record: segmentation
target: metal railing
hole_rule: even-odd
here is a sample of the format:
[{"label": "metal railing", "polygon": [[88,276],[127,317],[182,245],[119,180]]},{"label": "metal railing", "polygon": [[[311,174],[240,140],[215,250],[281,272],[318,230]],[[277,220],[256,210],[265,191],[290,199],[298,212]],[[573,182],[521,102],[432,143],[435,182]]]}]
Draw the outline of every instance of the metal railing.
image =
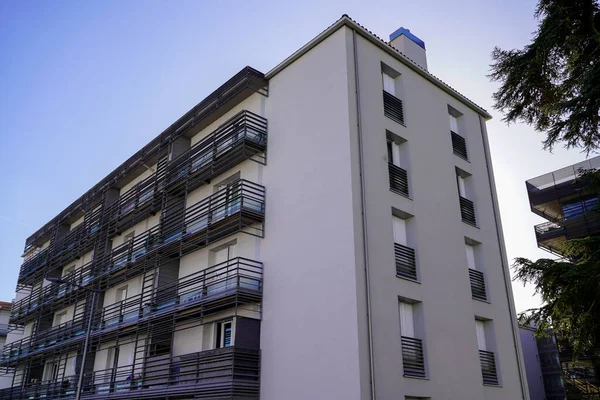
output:
[{"label": "metal railing", "polygon": [[415,251],[414,249],[398,243],[394,243],[395,258],[396,270],[396,275],[401,277],[410,279],[417,280],[417,273]]},{"label": "metal railing", "polygon": [[581,171],[586,170],[593,170],[600,169],[600,156],[598,156],[578,163],[549,173],[530,179],[526,181],[528,191],[531,193],[536,193],[545,189],[560,190],[561,187],[565,187],[572,183],[577,178]]},{"label": "metal railing", "polygon": [[[135,364],[120,366],[115,368],[93,371],[84,375],[82,393],[84,398],[102,398],[106,397],[134,399],[145,398],[161,398],[174,395],[204,399],[225,398],[237,398],[258,399],[260,375],[260,351],[256,349],[234,346],[175,356],[151,356],[146,358],[144,367]],[[51,399],[71,398],[75,396],[75,384],[78,376],[68,376],[59,381],[55,380],[27,384],[22,387],[17,387],[0,390],[0,400]]]},{"label": "metal railing", "polygon": [[53,268],[62,266],[93,247],[95,235],[101,231],[101,218],[106,215],[105,221],[109,224],[111,233],[123,231],[162,207],[162,192],[166,185],[170,191],[185,181],[188,192],[194,189],[246,159],[251,159],[262,164],[266,164],[266,156],[261,154],[266,151],[267,139],[267,119],[248,111],[243,110],[225,122],[201,141],[172,161],[168,163],[163,158],[158,164],[157,171],[149,177],[140,182],[123,194],[112,204],[103,208],[98,206],[86,219],[84,223],[45,250],[25,261],[21,268],[19,280],[27,283],[26,279],[51,264]]},{"label": "metal railing", "polygon": [[[238,257],[183,277],[176,281],[128,298],[105,307],[93,317],[93,332],[101,332],[136,324],[147,323],[156,318],[202,305],[204,315],[216,312],[224,307],[261,301],[262,295],[262,263],[244,258]],[[81,314],[76,319],[52,328],[37,335],[16,341],[5,346],[0,359],[1,363],[13,362],[40,353],[50,351],[64,344],[73,344],[84,339],[86,316]],[[229,297],[231,301],[224,301]]]},{"label": "metal railing", "polygon": [[[230,168],[237,162],[226,159],[226,155],[236,153],[240,160],[253,158],[251,157],[266,150],[267,140],[267,119],[248,111],[243,110],[224,123],[217,129],[169,164],[167,168],[166,184],[171,185],[188,177],[194,177],[194,181],[201,182]],[[264,155],[254,160],[260,163],[267,163]],[[236,154],[231,157],[236,158]]]},{"label": "metal railing", "polygon": [[494,353],[487,351],[483,350],[479,350],[480,359],[483,381],[483,385],[493,385],[497,386],[499,383],[498,379]]},{"label": "metal railing", "polygon": [[410,337],[402,336],[401,339],[403,364],[404,376],[411,377],[417,377],[424,378],[426,375],[422,340]]},{"label": "metal railing", "polygon": [[464,137],[452,131],[451,132],[451,137],[453,150],[454,154],[468,161],[468,155],[467,150],[466,141]]},{"label": "metal railing", "polygon": [[474,270],[469,268],[469,275],[472,297],[472,298],[478,300],[487,301],[487,296],[484,275],[481,271]]},{"label": "metal railing", "polygon": [[389,118],[396,122],[404,125],[404,117],[403,104],[402,100],[384,90],[383,93],[384,115]]},{"label": "metal railing", "polygon": [[[138,273],[140,268],[144,268],[144,261],[155,255],[159,251],[165,253],[169,248],[178,246],[183,242],[194,244],[196,249],[218,240],[226,235],[241,231],[245,227],[256,223],[264,218],[265,196],[265,188],[252,182],[241,179],[233,182],[212,195],[187,208],[171,214],[158,225],[137,235],[133,239],[94,259],[95,260],[62,279],[79,284],[98,286],[98,281],[104,279],[109,275],[125,269],[132,275]],[[11,313],[13,319],[22,318],[34,312],[38,307],[60,299],[79,289],[63,284],[59,286],[51,285],[36,291],[13,306]]]},{"label": "metal railing", "polygon": [[52,234],[59,224],[78,210],[82,209],[84,204],[90,204],[104,196],[106,190],[112,187],[124,176],[139,168],[140,164],[155,156],[169,147],[172,142],[193,127],[204,127],[213,122],[224,113],[227,106],[233,102],[237,103],[254,93],[258,93],[268,96],[268,82],[262,73],[250,67],[245,67],[190,110],[117,168],[88,191],[27,239],[25,253],[36,244],[36,242],[47,236]]},{"label": "metal railing", "polygon": [[407,171],[402,168],[395,165],[391,163],[388,163],[389,179],[390,185],[390,189],[395,192],[408,197],[409,195],[409,191]]},{"label": "metal railing", "polygon": [[462,221],[470,225],[476,226],[476,219],[474,207],[474,203],[472,201],[461,196],[459,196],[460,206],[461,215]]}]

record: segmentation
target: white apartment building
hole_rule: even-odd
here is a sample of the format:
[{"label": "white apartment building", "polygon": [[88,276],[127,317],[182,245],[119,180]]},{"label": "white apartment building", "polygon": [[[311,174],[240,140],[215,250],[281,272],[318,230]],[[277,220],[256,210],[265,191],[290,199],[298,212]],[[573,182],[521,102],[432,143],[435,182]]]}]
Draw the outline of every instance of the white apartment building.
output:
[{"label": "white apartment building", "polygon": [[82,398],[174,399],[215,398],[279,400],[322,399],[368,400],[427,399],[527,399],[527,391],[486,131],[487,112],[428,72],[424,42],[403,28],[393,33],[388,44],[345,15],[265,75],[247,66],[29,238],[16,289],[32,292],[13,306],[10,326],[23,327],[26,337],[5,347],[0,364],[17,370],[12,388],[0,393],[0,399],[73,398],[80,392]]}]

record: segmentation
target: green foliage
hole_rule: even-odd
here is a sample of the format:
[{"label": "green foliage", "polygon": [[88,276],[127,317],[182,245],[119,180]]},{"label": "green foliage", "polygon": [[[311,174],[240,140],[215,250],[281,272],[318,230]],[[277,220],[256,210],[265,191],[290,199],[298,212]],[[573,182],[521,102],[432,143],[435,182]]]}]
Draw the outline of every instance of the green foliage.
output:
[{"label": "green foliage", "polygon": [[597,0],[539,0],[535,15],[540,22],[530,44],[521,49],[505,50],[496,47],[492,53],[493,64],[490,79],[501,83],[501,87],[493,96],[495,103],[494,107],[504,113],[503,121],[508,123],[522,121],[532,125],[540,132],[546,132],[546,138],[543,142],[545,149],[551,150],[556,143],[562,142],[568,147],[581,148],[588,153],[600,148],[600,10]]},{"label": "green foliage", "polygon": [[544,305],[536,309],[531,309],[519,315],[519,319],[522,324],[532,322],[538,327],[537,334],[543,336],[549,327],[572,339],[575,353],[586,353],[599,354],[600,350],[600,237],[589,237],[585,238],[567,241],[565,245],[565,254],[573,261],[541,259],[534,262],[524,258],[517,258],[513,265],[516,274],[514,279],[533,284],[537,292],[541,295]]}]

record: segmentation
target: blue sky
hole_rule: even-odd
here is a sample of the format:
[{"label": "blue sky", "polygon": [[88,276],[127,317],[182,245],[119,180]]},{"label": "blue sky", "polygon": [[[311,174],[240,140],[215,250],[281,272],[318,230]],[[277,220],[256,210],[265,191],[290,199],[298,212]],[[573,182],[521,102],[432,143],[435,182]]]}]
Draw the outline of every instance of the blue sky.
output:
[{"label": "blue sky", "polygon": [[[491,96],[496,86],[487,80],[492,47],[515,48],[528,43],[537,23],[533,20],[534,0],[462,1],[311,1],[112,1],[21,2],[0,2],[0,186],[0,271],[0,300],[12,300],[25,239],[246,64],[266,72],[346,13],[383,39],[402,25],[426,41],[430,71],[491,112],[494,118],[488,125],[508,256],[547,257],[536,245],[532,226],[542,221],[529,211],[524,180],[584,159],[580,151],[557,148],[553,154],[540,150],[543,135],[524,125],[505,126],[491,106]],[[530,290],[517,283],[513,286],[518,311],[539,304]]]}]

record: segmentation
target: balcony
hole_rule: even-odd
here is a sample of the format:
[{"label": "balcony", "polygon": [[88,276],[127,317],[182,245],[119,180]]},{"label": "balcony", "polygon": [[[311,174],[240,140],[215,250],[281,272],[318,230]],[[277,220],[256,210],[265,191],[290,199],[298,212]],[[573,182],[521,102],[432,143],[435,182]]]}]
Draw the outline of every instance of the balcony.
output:
[{"label": "balcony", "polygon": [[407,171],[391,163],[388,164],[390,186],[390,190],[407,197],[409,197],[409,191]]},{"label": "balcony", "polygon": [[[170,253],[182,255],[199,249],[222,238],[238,232],[243,232],[257,236],[262,236],[262,222],[264,218],[264,207],[265,191],[264,187],[245,180],[237,180],[209,197],[186,209],[170,215],[159,225],[136,236],[128,242],[114,249],[103,257],[95,261],[101,267],[96,278],[106,280],[109,275],[125,270],[127,276],[133,276],[143,270],[146,259],[153,265],[155,256],[167,257]],[[245,229],[254,225],[251,231]]]},{"label": "balcony", "polygon": [[401,337],[404,377],[426,378],[425,364],[422,341],[419,339],[403,336]]},{"label": "balcony", "polygon": [[120,232],[125,230],[146,218],[150,215],[160,210],[162,205],[162,190],[164,183],[164,170],[166,161],[162,160],[158,162],[157,171],[147,178],[138,183],[118,198],[112,205],[108,207],[105,213],[109,216],[110,232]]},{"label": "balcony", "polygon": [[417,274],[416,263],[415,250],[411,248],[394,242],[396,273],[397,276],[413,280],[417,280]]},{"label": "balcony", "polygon": [[495,360],[495,356],[493,352],[483,350],[479,350],[480,360],[482,372],[483,382],[484,385],[489,385],[498,386],[499,384],[497,373]]},{"label": "balcony", "polygon": [[87,216],[83,223],[73,229],[63,237],[52,242],[48,248],[42,251],[22,265],[19,276],[19,283],[28,284],[32,284],[36,278],[37,273],[42,271],[46,268],[52,270],[56,268],[61,267],[77,258],[77,257],[93,248],[95,236],[100,232],[100,221],[101,209],[99,209]]},{"label": "balcony", "polygon": [[38,252],[23,263],[20,269],[19,280],[22,280],[32,275],[37,271],[42,269],[46,264],[50,250],[51,249],[47,248]]},{"label": "balcony", "polygon": [[[112,369],[100,370],[85,374],[83,378],[82,397],[90,399],[103,398],[126,399],[137,399],[160,398],[179,396],[203,399],[230,398],[259,399],[260,365],[260,351],[256,349],[233,346],[177,356],[165,355],[146,358],[142,376],[142,365],[126,365]],[[77,376],[69,376],[58,382],[53,380],[0,390],[0,400],[17,400],[50,398],[54,399],[61,398],[67,399],[75,397]]]},{"label": "balcony", "polygon": [[146,360],[145,376],[140,375],[141,366],[129,365],[112,369],[96,371],[84,376],[83,398],[126,398],[130,399],[181,396],[205,399],[230,398],[259,399],[260,363],[260,350],[234,346],[171,357],[170,355],[150,357]]},{"label": "balcony", "polygon": [[[77,287],[69,284],[51,285],[36,288],[26,297],[14,302],[11,309],[10,320],[10,324],[23,324],[32,318],[35,312],[50,304],[54,304],[58,308],[62,303],[65,307],[75,300],[79,296],[67,296],[79,292]],[[61,279],[84,286],[89,284],[93,279],[93,274],[92,270],[93,266],[92,262],[84,265]]]},{"label": "balcony", "polygon": [[0,361],[0,365],[7,366],[20,359],[41,354],[57,346],[55,345],[76,342],[83,339],[85,335],[85,325],[82,318],[76,321],[72,321],[53,327],[34,336],[25,338],[11,343],[4,346]]},{"label": "balcony", "polygon": [[[577,179],[581,172],[585,170],[596,170],[600,169],[600,157],[595,157],[588,160],[527,180],[526,185],[530,202],[532,207],[532,211],[544,217],[555,219],[560,216],[560,208],[552,206],[558,199],[575,195],[580,194],[585,187],[587,183]],[[549,208],[549,210],[544,209]]]},{"label": "balcony", "polygon": [[481,271],[478,271],[473,269],[469,269],[469,276],[471,288],[472,298],[478,300],[483,301],[487,301],[487,296],[484,275]]},{"label": "balcony", "polygon": [[243,161],[250,159],[262,164],[266,164],[266,156],[262,153],[266,152],[267,140],[267,120],[251,112],[243,110],[222,125],[216,130],[168,165],[166,178],[167,190],[174,190],[186,182],[188,191],[192,190]]},{"label": "balcony", "polygon": [[464,160],[468,161],[468,155],[467,150],[466,141],[464,137],[452,131],[451,132],[451,136],[453,151],[453,153]]},{"label": "balcony", "polygon": [[161,286],[150,292],[137,295],[104,308],[96,320],[94,329],[106,336],[107,331],[131,325],[147,323],[163,316],[201,306],[203,315],[207,315],[240,305],[260,302],[262,298],[262,263],[244,258],[235,258],[184,277],[170,284]]},{"label": "balcony", "polygon": [[[202,315],[208,315],[245,304],[258,303],[262,300],[262,263],[244,258],[238,257],[183,277],[176,281],[103,308],[101,312],[94,316],[92,338],[102,334],[104,340],[109,340],[111,331],[134,325],[142,326],[149,323],[155,323],[163,317],[171,318],[174,313],[181,313],[200,306]],[[88,318],[82,315],[80,318],[52,328],[36,336],[23,339],[12,343],[4,347],[1,360],[2,364],[12,363],[20,359],[51,351],[61,346],[71,346],[76,348],[78,343],[84,339],[85,327]]]},{"label": "balcony", "polygon": [[475,215],[474,204],[472,201],[465,198],[461,196],[459,196],[461,216],[463,222],[476,227],[476,219]]},{"label": "balcony", "polygon": [[600,233],[600,219],[597,212],[588,212],[573,218],[558,223],[552,222],[547,222],[534,226],[537,241],[539,247],[557,255],[563,255],[564,245],[566,240],[581,238]]},{"label": "balcony", "polygon": [[404,125],[404,119],[403,104],[402,100],[398,98],[384,90],[383,92],[384,114],[387,117],[400,124]]}]

